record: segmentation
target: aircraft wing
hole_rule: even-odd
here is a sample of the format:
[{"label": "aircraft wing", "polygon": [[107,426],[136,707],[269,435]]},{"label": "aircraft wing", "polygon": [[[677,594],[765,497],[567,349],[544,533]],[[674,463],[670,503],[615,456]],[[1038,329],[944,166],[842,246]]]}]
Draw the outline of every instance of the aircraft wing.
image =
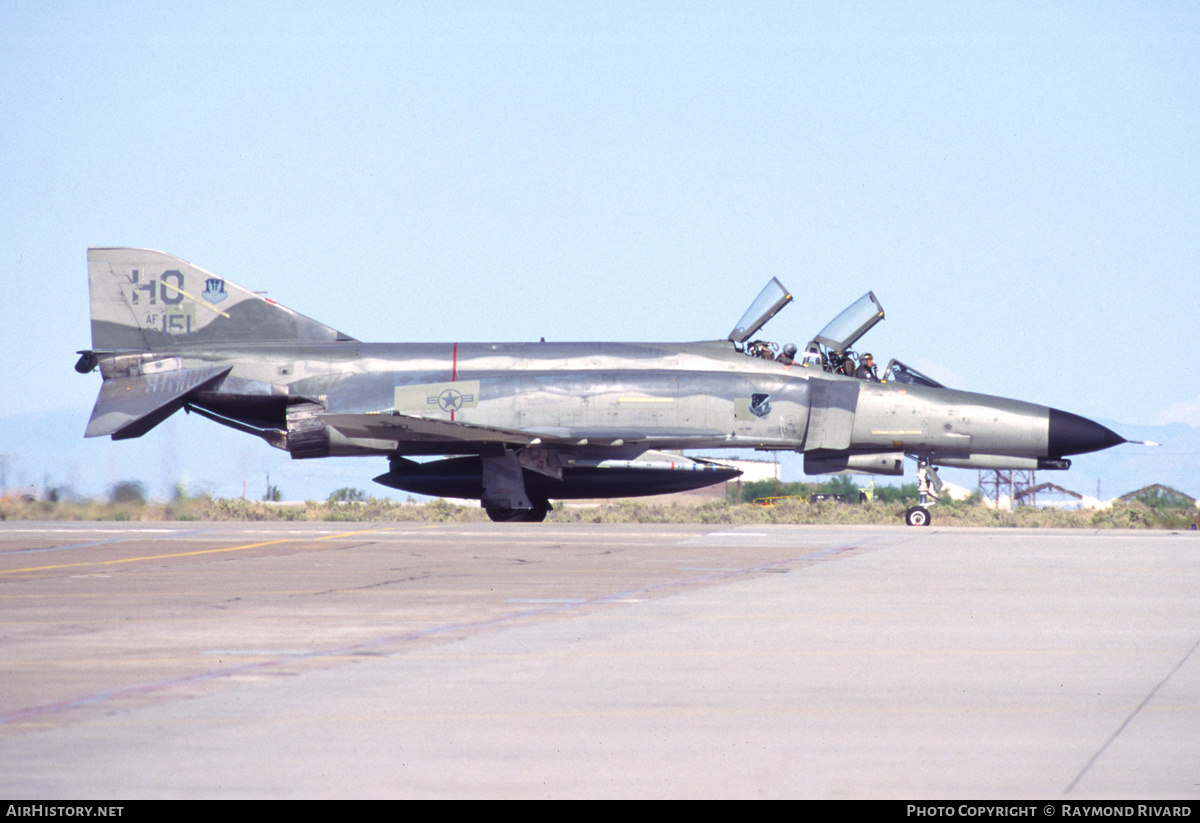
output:
[{"label": "aircraft wing", "polygon": [[434,441],[495,442],[515,446],[529,445],[541,442],[542,438],[535,434],[506,429],[431,418],[395,412],[376,412],[372,413],[328,414],[318,415],[325,423],[347,437],[402,441]]}]

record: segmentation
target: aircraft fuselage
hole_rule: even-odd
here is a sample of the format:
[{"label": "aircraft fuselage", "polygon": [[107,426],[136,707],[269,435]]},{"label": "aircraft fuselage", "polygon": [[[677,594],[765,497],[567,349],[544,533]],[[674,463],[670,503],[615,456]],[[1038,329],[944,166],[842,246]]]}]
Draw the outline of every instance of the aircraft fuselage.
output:
[{"label": "aircraft fuselage", "polygon": [[[217,388],[197,392],[188,404],[257,428],[287,430],[286,407],[308,400],[334,415],[398,411],[458,423],[520,431],[560,444],[633,449],[731,448],[784,449],[809,452],[916,453],[947,459],[986,455],[1052,459],[1087,449],[1053,449],[1048,406],[950,389],[872,382],[740,354],[727,340],[690,343],[498,343],[261,345],[183,347],[116,358],[101,364],[106,377],[133,372],[152,374],[161,363],[173,370],[233,366]],[[377,438],[348,436],[332,431],[328,454],[464,454],[485,452],[490,444],[432,438],[416,442],[381,441]]]}]

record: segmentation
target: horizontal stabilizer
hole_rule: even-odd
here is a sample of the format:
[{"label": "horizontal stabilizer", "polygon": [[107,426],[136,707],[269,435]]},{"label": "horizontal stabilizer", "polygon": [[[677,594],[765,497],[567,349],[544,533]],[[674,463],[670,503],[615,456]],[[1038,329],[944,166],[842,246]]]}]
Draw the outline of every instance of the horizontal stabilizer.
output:
[{"label": "horizontal stabilizer", "polygon": [[85,433],[85,437],[111,435],[114,440],[127,439],[141,436],[182,407],[188,394],[216,383],[231,370],[232,366],[179,370],[104,380]]}]

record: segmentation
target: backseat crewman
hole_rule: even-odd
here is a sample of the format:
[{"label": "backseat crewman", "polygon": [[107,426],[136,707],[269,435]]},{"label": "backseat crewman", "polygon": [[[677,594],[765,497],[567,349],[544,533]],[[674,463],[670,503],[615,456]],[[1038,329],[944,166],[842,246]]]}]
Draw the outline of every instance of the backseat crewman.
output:
[{"label": "backseat crewman", "polygon": [[869,353],[865,353],[862,358],[859,366],[855,373],[857,378],[875,382],[881,382],[878,376],[874,365],[873,356]]}]

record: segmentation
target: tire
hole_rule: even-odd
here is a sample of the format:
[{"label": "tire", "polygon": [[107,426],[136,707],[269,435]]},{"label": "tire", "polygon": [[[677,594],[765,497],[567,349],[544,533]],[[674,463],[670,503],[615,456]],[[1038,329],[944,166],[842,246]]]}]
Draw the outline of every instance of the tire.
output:
[{"label": "tire", "polygon": [[489,518],[494,522],[543,522],[551,508],[549,501],[533,501],[533,508],[529,509],[505,508],[487,508],[486,511]]},{"label": "tire", "polygon": [[907,525],[912,526],[930,526],[932,518],[928,510],[922,506],[916,506],[910,508],[906,511],[905,518]]},{"label": "tire", "polygon": [[488,516],[493,522],[518,522],[524,520],[526,515],[530,510],[494,507],[485,509]]}]

